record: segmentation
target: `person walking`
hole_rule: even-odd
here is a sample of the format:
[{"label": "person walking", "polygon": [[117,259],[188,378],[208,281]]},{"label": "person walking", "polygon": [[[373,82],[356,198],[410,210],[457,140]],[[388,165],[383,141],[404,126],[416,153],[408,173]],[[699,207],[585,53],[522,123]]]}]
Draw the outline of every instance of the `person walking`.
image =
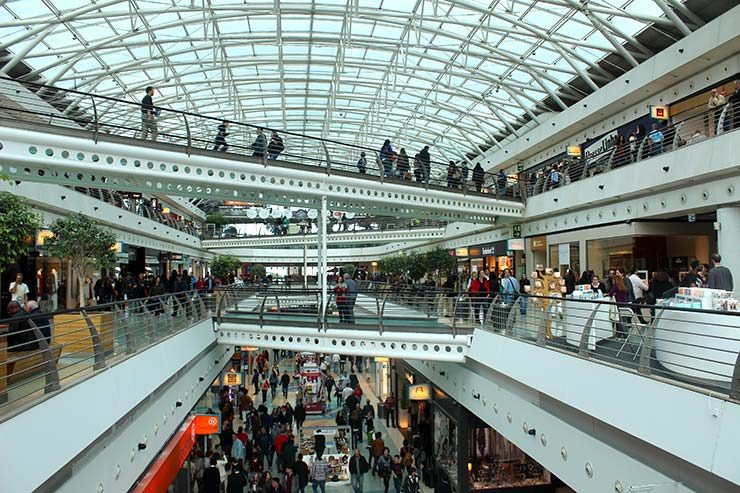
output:
[{"label": "person walking", "polygon": [[277,368],[275,368],[270,372],[269,382],[271,393],[271,398],[274,399],[276,395],[278,383],[279,381]]},{"label": "person walking", "polygon": [[250,148],[253,150],[253,157],[263,157],[264,155],[266,144],[266,139],[262,128],[257,128],[257,135]]},{"label": "person walking", "polygon": [[359,448],[355,448],[354,453],[349,462],[349,469],[353,493],[363,493],[364,480],[364,476],[369,470],[369,466],[367,461],[361,453]]},{"label": "person walking", "polygon": [[153,104],[154,86],[147,86],[144,93],[146,93],[141,102],[142,132],[142,139],[146,140],[151,133],[152,142],[157,140],[158,132],[156,120],[157,112]]},{"label": "person walking", "polygon": [[395,455],[392,462],[391,467],[392,477],[396,493],[401,493],[401,490],[404,477],[404,468],[401,462],[400,455]]},{"label": "person walking", "polygon": [[711,259],[713,267],[709,270],[708,279],[708,287],[711,289],[720,289],[728,291],[733,291],[734,286],[732,272],[726,267],[721,265],[721,255],[717,253],[713,254]]},{"label": "person walking", "polygon": [[313,493],[318,493],[319,489],[322,493],[326,493],[325,487],[330,471],[329,465],[321,454],[317,454],[314,461],[311,466],[310,473]]},{"label": "person walking", "polygon": [[416,468],[415,467],[411,467],[409,475],[406,478],[403,484],[402,493],[420,493],[420,483]]},{"label": "person walking", "polygon": [[474,184],[476,192],[481,192],[483,187],[485,172],[481,164],[477,163],[473,170],[472,176],[472,180]]},{"label": "person walking", "polygon": [[396,427],[396,400],[392,391],[386,398],[383,405],[385,417],[386,425],[387,428]]},{"label": "person walking", "polygon": [[300,431],[306,418],[306,410],[302,400],[299,400],[296,405],[294,411],[294,417],[296,424],[297,429],[300,433]]},{"label": "person walking", "polygon": [[392,466],[393,462],[388,448],[384,447],[381,455],[377,458],[373,472],[377,474],[383,481],[384,489],[384,493],[388,493],[392,471]]},{"label": "person walking", "polygon": [[419,152],[418,156],[418,160],[420,164],[422,181],[427,184],[429,181],[431,170],[431,159],[429,151],[429,146],[427,145]]},{"label": "person walking", "polygon": [[276,160],[283,151],[284,147],[283,139],[279,135],[277,131],[272,131],[271,138],[267,148],[269,160]]},{"label": "person walking", "polygon": [[267,393],[270,389],[270,385],[268,379],[264,379],[261,387],[262,397],[262,402],[266,404],[267,398]]},{"label": "person walking", "polygon": [[308,484],[309,480],[309,469],[307,463],[303,460],[303,456],[300,452],[297,456],[297,459],[292,469],[298,479],[298,493],[305,493],[305,489]]},{"label": "person walking", "polygon": [[228,135],[228,130],[229,122],[224,120],[217,128],[217,134],[215,138],[214,143],[213,151],[217,151],[226,152],[228,148],[228,144],[226,142],[226,138],[229,134]]},{"label": "person walking", "polygon": [[358,159],[357,166],[358,170],[360,174],[366,174],[367,164],[366,154],[364,151],[360,153],[360,158]]},{"label": "person walking", "polygon": [[284,399],[288,399],[288,395],[289,387],[291,379],[287,372],[283,372],[283,373],[280,379],[280,383]]},{"label": "person walking", "polygon": [[356,302],[358,290],[355,282],[348,273],[344,273],[344,283],[346,286],[346,322],[351,324],[355,324],[354,311],[354,306]]},{"label": "person walking", "polygon": [[388,450],[382,438],[382,434],[379,432],[377,432],[371,444],[370,451],[370,464],[372,471],[372,475],[375,476],[378,471],[378,466],[380,458],[383,456],[385,451]]}]

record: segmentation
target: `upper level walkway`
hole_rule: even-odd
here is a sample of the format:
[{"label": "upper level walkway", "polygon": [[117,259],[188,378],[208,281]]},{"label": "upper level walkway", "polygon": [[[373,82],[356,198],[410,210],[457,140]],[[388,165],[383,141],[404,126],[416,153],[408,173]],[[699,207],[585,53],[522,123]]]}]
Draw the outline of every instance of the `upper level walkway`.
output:
[{"label": "upper level walkway", "polygon": [[[0,109],[0,154],[3,174],[18,180],[51,182],[64,185],[107,188],[204,198],[318,208],[321,196],[326,196],[331,209],[371,214],[472,222],[493,222],[499,216],[520,217],[523,206],[515,188],[496,177],[486,175],[462,188],[458,178],[447,179],[447,163],[430,162],[418,163],[422,171],[418,182],[396,173],[392,160],[369,149],[314,137],[282,132],[285,148],[281,153],[275,152],[262,140],[262,144],[245,143],[256,136],[257,126],[231,121],[228,152],[213,151],[220,119],[156,108],[157,115],[147,128],[157,128],[156,141],[142,139],[142,116],[140,104],[55,88],[27,85],[19,90],[15,81],[0,79],[1,93],[6,95]],[[49,111],[48,103],[39,104],[37,94],[27,94],[26,86],[60,105],[75,107],[74,116]],[[362,152],[366,154],[367,166],[362,173],[356,165]],[[12,104],[13,99],[26,98],[23,104]]]},{"label": "upper level walkway", "polygon": [[[101,305],[80,311],[62,311],[46,315],[34,314],[0,321],[0,432],[4,446],[0,452],[0,475],[3,479],[3,493],[27,493],[31,491],[93,491],[98,483],[107,491],[124,491],[139,477],[230,359],[230,349],[217,344],[211,322],[212,298],[201,297],[194,292]],[[43,460],[36,461],[33,474],[28,473],[28,458],[38,454],[39,443],[44,443]]]}]

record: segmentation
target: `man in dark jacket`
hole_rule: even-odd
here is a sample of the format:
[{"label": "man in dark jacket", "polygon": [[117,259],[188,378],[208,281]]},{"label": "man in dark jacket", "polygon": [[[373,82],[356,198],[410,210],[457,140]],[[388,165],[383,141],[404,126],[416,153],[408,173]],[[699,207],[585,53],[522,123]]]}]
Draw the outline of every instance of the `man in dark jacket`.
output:
[{"label": "man in dark jacket", "polygon": [[303,462],[303,456],[300,452],[297,457],[297,460],[294,465],[293,470],[295,474],[299,480],[299,493],[305,493],[305,489],[308,483],[309,475],[309,471],[308,466],[304,460]]},{"label": "man in dark jacket", "polygon": [[422,175],[422,179],[424,182],[428,182],[430,177],[431,167],[431,159],[429,151],[429,146],[425,146],[422,151],[419,152],[418,157],[421,167]]},{"label": "man in dark jacket", "polygon": [[286,400],[288,397],[288,392],[291,379],[287,372],[284,372],[282,376],[281,375],[280,383],[283,395],[283,396]]},{"label": "man in dark jacket", "polygon": [[38,346],[37,338],[31,330],[27,317],[28,314],[17,301],[9,301],[7,308],[8,313],[11,317],[11,321],[9,325],[7,340],[8,352],[13,352],[37,350]]},{"label": "man in dark jacket", "polygon": [[365,457],[360,452],[359,448],[355,448],[354,455],[350,458],[349,465],[349,469],[353,491],[353,493],[363,493],[364,476],[369,470],[369,465]]},{"label": "man in dark jacket", "polygon": [[32,316],[30,318],[39,329],[48,343],[51,341],[51,325],[48,316],[43,312],[40,309],[36,300],[29,300],[26,304],[26,311]]},{"label": "man in dark jacket", "polygon": [[203,476],[203,493],[220,493],[220,483],[221,479],[219,470],[217,466],[217,456],[212,456],[210,460],[210,466],[205,469]]},{"label": "man in dark jacket", "polygon": [[273,451],[272,447],[273,443],[273,439],[272,435],[268,432],[266,428],[263,426],[257,438],[257,447],[264,464],[264,460],[266,457],[270,469],[272,468],[273,460]]},{"label": "man in dark jacket", "polygon": [[284,443],[282,451],[282,460],[283,468],[290,468],[292,469],[296,461],[296,456],[297,448],[294,439],[294,435],[291,434],[286,442]]},{"label": "man in dark jacket", "polygon": [[299,430],[301,429],[306,418],[306,410],[304,405],[302,401],[299,401],[296,405],[294,412],[294,418],[296,422],[297,428]]}]

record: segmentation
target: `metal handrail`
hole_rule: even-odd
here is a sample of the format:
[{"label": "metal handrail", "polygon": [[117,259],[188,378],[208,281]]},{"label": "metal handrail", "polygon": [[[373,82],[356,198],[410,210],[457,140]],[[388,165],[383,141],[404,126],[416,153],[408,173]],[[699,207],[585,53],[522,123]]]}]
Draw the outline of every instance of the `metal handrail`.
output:
[{"label": "metal handrail", "polygon": [[[362,152],[369,154],[378,153],[377,149],[350,143],[249,123],[227,120],[217,117],[159,107],[154,108],[162,113],[153,120],[164,127],[158,131],[158,137],[172,144],[183,147],[187,155],[194,148],[200,152],[217,154],[209,149],[215,139],[215,133],[208,131],[225,121],[232,125],[241,127],[248,131],[263,128],[269,131],[277,131],[283,135],[305,140],[323,147],[333,146],[348,157],[342,163],[337,159],[338,153],[327,150],[329,159],[326,172],[338,169],[358,175],[355,158]],[[49,122],[68,127],[71,122],[84,130],[91,120],[97,122],[99,129],[97,133],[93,132],[94,137],[99,138],[101,133],[129,138],[137,138],[141,128],[140,119],[141,105],[135,102],[24,81],[23,84],[39,93],[46,89],[54,89],[57,98],[81,96],[76,115],[59,115],[46,104],[40,106],[38,96],[15,95],[19,98],[27,98],[23,107],[0,106],[4,111],[59,119],[63,123]],[[420,183],[390,176],[399,183],[416,184],[428,189],[431,183],[437,187],[460,193],[473,192],[472,188],[463,191],[460,186],[449,187],[446,182],[446,170],[449,163],[431,160],[432,174]],[[318,168],[323,160],[308,153],[298,154],[284,151],[281,156],[295,162]],[[228,152],[218,152],[220,156],[231,154],[253,155],[254,150],[249,143],[230,142]],[[86,109],[82,104],[89,99],[95,100],[96,109],[91,111],[98,118],[84,116]],[[265,141],[259,160],[264,166],[268,166],[269,141]],[[497,198],[520,202],[521,197],[515,196],[513,182],[509,192]],[[377,173],[380,180],[384,181],[382,165],[375,169],[368,169],[367,178],[376,179],[372,175]],[[181,117],[185,120],[185,134],[178,133],[179,128],[171,123]],[[496,182],[496,177],[485,173],[484,182]],[[0,77],[0,82],[19,82],[7,77]],[[484,187],[480,194],[488,194],[489,187]],[[238,139],[242,138],[240,132],[233,132]],[[98,107],[108,107],[106,111],[100,111]],[[108,112],[112,108],[116,108],[116,112]]]},{"label": "metal handrail", "polygon": [[524,185],[526,191],[523,195],[527,198],[556,189],[560,189],[567,185],[566,181],[575,182],[589,177],[601,172],[608,172],[615,169],[647,160],[655,156],[664,154],[701,141],[709,139],[740,128],[737,117],[728,120],[728,114],[740,112],[740,104],[727,103],[721,108],[706,109],[700,113],[674,122],[666,127],[659,128],[664,137],[660,147],[656,152],[651,146],[649,132],[638,141],[634,153],[630,148],[630,143],[626,142],[620,147],[616,145],[606,153],[590,158],[563,158],[560,163],[561,167],[558,173],[559,179],[557,183],[552,183],[549,177],[554,163],[537,165],[519,173],[518,182]]}]

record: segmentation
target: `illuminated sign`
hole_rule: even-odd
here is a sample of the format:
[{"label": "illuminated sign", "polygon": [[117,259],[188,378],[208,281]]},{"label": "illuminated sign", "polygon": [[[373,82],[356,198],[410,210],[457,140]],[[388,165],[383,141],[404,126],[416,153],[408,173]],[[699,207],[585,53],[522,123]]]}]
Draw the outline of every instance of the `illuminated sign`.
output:
[{"label": "illuminated sign", "polygon": [[207,435],[216,434],[221,432],[220,421],[220,417],[215,414],[199,414],[195,416],[194,423],[195,433],[199,435]]},{"label": "illuminated sign", "polygon": [[431,391],[430,384],[418,384],[414,385],[409,385],[409,399],[413,401],[422,401],[431,399]]},{"label": "illuminated sign", "polygon": [[455,256],[458,257],[467,257],[468,255],[468,248],[464,247],[460,247],[462,248],[456,248],[455,251]]},{"label": "illuminated sign", "polygon": [[568,145],[570,146],[566,146],[566,155],[570,157],[580,157],[581,155],[581,147],[577,145]]},{"label": "illuminated sign", "polygon": [[224,374],[224,385],[235,386],[241,385],[241,374],[234,372],[229,372]]},{"label": "illuminated sign", "polygon": [[523,251],[524,249],[524,240],[520,238],[516,238],[518,239],[511,239],[507,240],[507,250],[516,251]]},{"label": "illuminated sign", "polygon": [[650,106],[651,114],[651,118],[658,120],[668,120],[669,118],[668,108],[664,106]]},{"label": "illuminated sign", "polygon": [[468,251],[468,255],[471,257],[478,257],[482,256],[482,252],[480,247],[469,247]]}]

